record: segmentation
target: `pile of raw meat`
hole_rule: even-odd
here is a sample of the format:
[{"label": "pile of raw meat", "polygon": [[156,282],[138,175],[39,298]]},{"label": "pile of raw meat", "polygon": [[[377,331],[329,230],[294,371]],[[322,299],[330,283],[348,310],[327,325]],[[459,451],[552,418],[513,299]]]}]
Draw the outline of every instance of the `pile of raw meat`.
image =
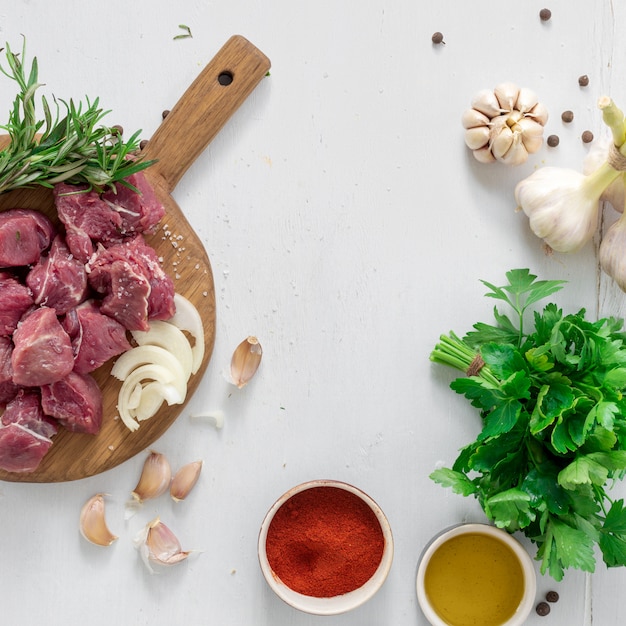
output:
[{"label": "pile of raw meat", "polygon": [[0,212],[0,469],[11,472],[33,472],[48,450],[60,426],[74,432],[98,434],[102,422],[102,397],[100,388],[90,373],[112,358],[129,349],[127,330],[147,330],[149,319],[170,319],[175,312],[173,283],[163,270],[156,253],[145,241],[142,234],[153,233],[165,210],[141,172],[127,179],[140,193],[120,184],[103,194],[62,183],[53,188],[59,223],[58,229],[42,212],[18,208]]}]

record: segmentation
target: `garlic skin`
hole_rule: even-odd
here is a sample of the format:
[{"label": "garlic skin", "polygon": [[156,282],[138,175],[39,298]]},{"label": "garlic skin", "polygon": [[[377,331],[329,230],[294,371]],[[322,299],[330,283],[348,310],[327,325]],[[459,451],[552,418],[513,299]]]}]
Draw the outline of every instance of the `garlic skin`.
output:
[{"label": "garlic skin", "polygon": [[[593,144],[583,162],[583,173],[588,174],[594,171],[607,161],[612,143],[610,139],[606,138],[598,141]],[[626,202],[626,177],[622,172],[622,175],[612,182],[602,193],[600,199],[611,204],[616,211],[622,213]]]},{"label": "garlic skin", "polygon": [[537,152],[543,144],[543,128],[549,118],[547,108],[539,101],[535,92],[527,88],[520,88],[512,82],[499,83],[493,90],[482,89],[471,100],[471,108],[462,113],[461,122],[465,131],[464,139],[467,147],[471,149],[474,156],[481,163],[501,162],[508,165],[519,165],[525,162],[530,154]]},{"label": "garlic skin", "polygon": [[618,220],[610,226],[604,235],[599,247],[598,257],[600,266],[604,272],[614,280],[621,290],[626,292],[626,254],[623,253],[626,248],[626,218],[623,213]]},{"label": "garlic skin", "polygon": [[171,530],[157,517],[147,524],[136,536],[134,542],[136,547],[139,551],[142,559],[150,572],[155,573],[159,567],[168,567],[180,563],[188,558],[191,552],[182,550],[180,542]]},{"label": "garlic skin", "polygon": [[262,347],[258,340],[255,336],[249,336],[238,345],[233,354],[231,360],[231,377],[232,381],[238,388],[242,388],[250,381],[255,374],[260,364],[262,356]]},{"label": "garlic skin", "polygon": [[156,498],[165,492],[170,485],[172,475],[170,463],[164,455],[155,451],[151,451],[149,455],[145,460],[140,478],[135,488],[132,492],[133,499],[140,504],[147,500]]},{"label": "garlic skin", "polygon": [[105,507],[103,494],[96,494],[89,499],[83,506],[80,513],[80,519],[79,526],[81,534],[86,540],[95,545],[102,546],[109,546],[119,538],[111,532],[106,524],[105,515]]},{"label": "garlic skin", "polygon": [[201,460],[186,464],[177,471],[172,480],[170,487],[170,495],[173,500],[177,502],[184,500],[189,494],[198,481],[203,464]]},{"label": "garlic skin", "polygon": [[605,187],[618,177],[620,173],[605,164],[587,176],[575,170],[553,167],[545,167],[537,170],[531,175],[518,183],[515,189],[515,198],[519,206],[529,218],[530,226],[535,235],[544,240],[554,251],[567,253],[579,251],[593,236],[598,226],[599,205],[600,197]]}]

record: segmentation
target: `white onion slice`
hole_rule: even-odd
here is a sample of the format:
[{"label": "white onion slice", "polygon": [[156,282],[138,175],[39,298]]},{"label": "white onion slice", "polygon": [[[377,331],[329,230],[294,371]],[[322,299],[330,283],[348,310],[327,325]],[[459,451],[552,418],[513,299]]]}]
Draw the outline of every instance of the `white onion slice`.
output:
[{"label": "white onion slice", "polygon": [[189,332],[195,341],[193,348],[192,346],[193,360],[192,374],[196,373],[200,367],[204,356],[205,347],[204,342],[204,332],[202,320],[199,312],[195,306],[182,295],[176,293],[174,296],[174,302],[176,307],[176,311],[173,317],[167,321],[181,330]]},{"label": "white onion slice", "polygon": [[152,381],[145,384],[143,387],[140,401],[136,407],[130,410],[131,415],[138,421],[143,421],[152,417],[160,408],[164,401],[169,405],[180,403],[180,395],[178,390],[174,385],[168,384],[163,384],[157,381]]},{"label": "white onion slice", "polygon": [[187,337],[178,327],[169,322],[158,320],[152,320],[148,331],[133,331],[131,334],[135,341],[139,346],[148,345],[158,346],[167,350],[180,362],[187,378],[192,374],[193,362],[193,355],[192,348]]}]

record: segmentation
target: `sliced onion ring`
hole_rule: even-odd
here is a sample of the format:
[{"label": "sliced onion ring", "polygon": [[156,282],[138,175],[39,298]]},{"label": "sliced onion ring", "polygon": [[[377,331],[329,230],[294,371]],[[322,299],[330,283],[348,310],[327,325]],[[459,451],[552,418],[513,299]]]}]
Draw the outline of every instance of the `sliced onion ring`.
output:
[{"label": "sliced onion ring", "polygon": [[204,332],[202,320],[199,312],[195,306],[182,295],[176,293],[174,296],[174,302],[176,307],[176,311],[173,317],[167,321],[181,330],[189,332],[195,341],[192,348],[193,356],[193,361],[192,374],[196,373],[200,367],[204,356],[205,347],[204,342]]}]

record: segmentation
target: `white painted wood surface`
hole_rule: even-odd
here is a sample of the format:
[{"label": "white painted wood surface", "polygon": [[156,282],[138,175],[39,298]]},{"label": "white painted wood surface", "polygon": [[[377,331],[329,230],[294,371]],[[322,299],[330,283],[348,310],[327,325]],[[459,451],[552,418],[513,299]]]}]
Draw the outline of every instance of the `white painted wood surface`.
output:
[{"label": "white painted wood surface", "polygon": [[[348,626],[425,625],[414,593],[415,564],[424,545],[439,529],[460,521],[485,519],[477,504],[433,485],[427,476],[438,463],[452,463],[457,449],[476,436],[477,414],[447,388],[454,374],[428,362],[438,335],[451,329],[461,333],[492,313],[479,279],[500,282],[509,268],[528,267],[540,276],[571,281],[558,300],[569,311],[585,306],[592,315],[626,315],[625,297],[599,272],[592,244],[576,256],[546,255],[521,214],[514,211],[513,186],[540,165],[580,167],[587,150],[579,136],[588,128],[599,138],[605,133],[595,101],[606,93],[626,107],[626,6],[606,0],[503,1],[325,0],[305,3],[291,0],[166,1],[15,0],[0,6],[0,39],[18,49],[25,34],[30,55],[37,55],[46,92],[64,98],[98,97],[112,113],[107,121],[150,135],[168,109],[231,34],[244,34],[273,60],[272,71],[179,184],[175,196],[206,245],[214,270],[218,311],[217,341],[205,381],[178,422],[154,445],[176,466],[201,457],[205,462],[202,478],[188,501],[175,505],[162,497],[125,522],[124,505],[142,467],[142,455],[105,474],[66,485],[0,484],[0,607],[3,623],[27,626],[36,624],[231,625],[311,626],[320,619],[294,611],[272,595],[261,576],[256,555],[257,530],[267,509],[287,488],[311,478],[334,478],[354,483],[377,500],[391,521],[397,547],[389,581],[374,599],[353,613],[326,619],[326,623]],[[507,80],[535,89],[552,114],[545,133],[561,136],[559,148],[545,148],[518,168],[478,165],[464,147],[459,118],[475,91]],[[626,620],[626,570],[607,571],[601,562],[592,576],[570,571],[562,584],[540,576],[538,596],[556,588],[562,597],[547,619],[532,614],[527,624],[612,626]],[[199,551],[195,559],[160,576],[148,575],[131,542],[138,529],[157,514],[178,534],[185,547]],[[96,492],[108,492],[108,522],[121,539],[108,550],[88,545],[78,534],[78,513],[84,501]],[[257,377],[241,391],[227,384],[223,374],[235,346],[248,334],[257,334],[266,353]],[[190,421],[189,413],[221,409],[226,416],[223,431]],[[7,79],[1,78],[0,109],[4,120],[15,91]],[[193,37],[174,41],[180,23],[190,26]],[[575,121],[566,127],[559,118],[565,108],[575,111]],[[545,5],[553,11],[552,21],[541,24],[538,13]],[[432,32],[443,31],[446,45],[432,46]],[[591,77],[587,89],[577,86],[581,73]]]}]

